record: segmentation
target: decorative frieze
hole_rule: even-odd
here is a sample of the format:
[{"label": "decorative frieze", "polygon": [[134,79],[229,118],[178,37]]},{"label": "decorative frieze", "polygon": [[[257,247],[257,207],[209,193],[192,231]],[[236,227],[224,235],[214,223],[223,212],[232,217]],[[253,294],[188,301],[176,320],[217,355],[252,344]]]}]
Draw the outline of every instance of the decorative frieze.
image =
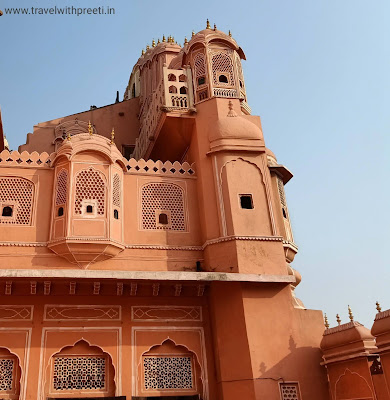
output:
[{"label": "decorative frieze", "polygon": [[33,306],[31,305],[24,306],[14,305],[0,305],[0,321],[9,321],[7,320],[16,321],[31,321],[33,313]]},{"label": "decorative frieze", "polygon": [[131,311],[131,315],[132,321],[139,322],[154,322],[161,321],[159,322],[176,321],[183,321],[202,322],[202,311],[201,307],[197,306],[132,306]]},{"label": "decorative frieze", "polygon": [[91,306],[79,305],[45,305],[44,320],[49,321],[64,321],[62,320],[75,321],[79,320],[86,321],[119,321],[121,318],[121,307],[116,305],[112,306],[101,306],[95,305]]}]

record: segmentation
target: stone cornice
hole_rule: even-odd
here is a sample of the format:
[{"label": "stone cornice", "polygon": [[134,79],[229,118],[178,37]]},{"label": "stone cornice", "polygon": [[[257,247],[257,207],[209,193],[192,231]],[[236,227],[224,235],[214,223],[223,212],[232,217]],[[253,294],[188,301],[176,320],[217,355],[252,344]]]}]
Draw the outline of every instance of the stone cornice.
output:
[{"label": "stone cornice", "polygon": [[327,335],[333,334],[337,332],[345,331],[345,330],[360,326],[364,326],[362,324],[356,321],[355,321],[344,324],[342,324],[338,326],[331,328],[325,330],[323,334],[324,336]]},{"label": "stone cornice", "polygon": [[19,278],[26,279],[59,279],[63,278],[68,279],[109,279],[153,281],[169,281],[210,282],[214,281],[233,282],[276,283],[291,283],[295,282],[295,277],[288,275],[267,275],[213,272],[193,272],[171,271],[128,271],[106,270],[90,270],[68,269],[4,269],[0,271],[0,278],[11,279],[15,279]]}]

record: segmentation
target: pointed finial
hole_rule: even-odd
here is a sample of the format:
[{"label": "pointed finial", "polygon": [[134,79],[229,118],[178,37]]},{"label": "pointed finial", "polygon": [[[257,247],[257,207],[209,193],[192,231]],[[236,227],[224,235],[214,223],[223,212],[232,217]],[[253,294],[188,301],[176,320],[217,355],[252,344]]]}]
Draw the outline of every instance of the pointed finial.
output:
[{"label": "pointed finial", "polygon": [[184,45],[188,44],[188,41],[186,37],[185,37],[184,41]]},{"label": "pointed finial", "polygon": [[326,329],[329,329],[329,324],[326,312],[324,315],[324,324]]},{"label": "pointed finial", "polygon": [[214,31],[218,30],[217,29],[217,27],[215,23],[214,24]]},{"label": "pointed finial", "polygon": [[233,108],[233,104],[231,100],[230,99],[228,105],[229,111],[227,115],[229,117],[237,117],[237,113],[235,112]]},{"label": "pointed finial", "polygon": [[152,41],[152,47],[155,47],[156,45],[156,43],[154,39]]},{"label": "pointed finial", "polygon": [[93,129],[90,121],[89,120],[88,127],[88,133],[91,135],[93,135]]},{"label": "pointed finial", "polygon": [[210,23],[208,18],[206,24],[206,29],[211,29]]},{"label": "pointed finial", "polygon": [[146,47],[146,50],[149,50],[150,48],[150,46],[148,44]]},{"label": "pointed finial", "polygon": [[194,29],[192,32],[192,37],[196,36],[195,35]]},{"label": "pointed finial", "polygon": [[164,34],[162,40],[163,43],[166,42],[166,39]]},{"label": "pointed finial", "polygon": [[115,134],[114,127],[112,128],[111,137],[111,144],[114,144]]},{"label": "pointed finial", "polygon": [[70,141],[71,139],[70,129],[69,131],[68,129],[67,136],[67,140]]},{"label": "pointed finial", "polygon": [[228,35],[229,33],[229,37],[233,37],[232,36],[230,29]]},{"label": "pointed finial", "polygon": [[145,53],[144,49],[142,49],[141,55],[142,57]]},{"label": "pointed finial", "polygon": [[376,311],[377,309],[378,313],[382,311],[380,310],[382,310],[380,305],[378,301],[376,303]]},{"label": "pointed finial", "polygon": [[354,321],[354,315],[353,317],[352,311],[349,305],[348,306],[348,312],[351,323],[352,322]]},{"label": "pointed finial", "polygon": [[157,44],[160,44],[160,39],[158,38]]},{"label": "pointed finial", "polygon": [[339,314],[336,314],[336,320],[339,326],[341,324],[341,320]]}]

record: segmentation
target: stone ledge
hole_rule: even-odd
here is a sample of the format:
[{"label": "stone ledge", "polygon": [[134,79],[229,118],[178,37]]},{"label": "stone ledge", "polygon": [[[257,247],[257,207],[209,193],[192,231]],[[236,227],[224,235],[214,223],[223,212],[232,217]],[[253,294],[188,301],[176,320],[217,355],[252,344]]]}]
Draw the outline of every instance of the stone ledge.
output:
[{"label": "stone ledge", "polygon": [[288,275],[267,275],[213,272],[192,272],[170,271],[122,271],[100,270],[53,269],[36,269],[32,270],[28,269],[2,269],[0,272],[0,278],[33,279],[63,278],[78,279],[100,279],[133,280],[188,281],[202,281],[209,282],[216,281],[235,282],[276,283],[295,283],[295,277]]}]

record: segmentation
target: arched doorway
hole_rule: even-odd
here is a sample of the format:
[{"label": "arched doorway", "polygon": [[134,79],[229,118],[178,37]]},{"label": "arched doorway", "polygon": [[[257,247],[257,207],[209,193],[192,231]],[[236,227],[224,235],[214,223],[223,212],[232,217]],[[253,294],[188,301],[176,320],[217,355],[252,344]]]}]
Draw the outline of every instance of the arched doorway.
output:
[{"label": "arched doorway", "polygon": [[0,399],[9,400],[18,400],[20,392],[20,385],[21,369],[20,369],[18,357],[10,352],[7,348],[0,347]]},{"label": "arched doorway", "polygon": [[48,399],[75,399],[114,398],[115,394],[115,384],[114,377],[115,373],[111,357],[100,348],[96,346],[92,346],[84,340],[80,340],[73,346],[69,346],[64,348],[59,352],[53,355],[51,360],[46,383],[46,391]]}]

